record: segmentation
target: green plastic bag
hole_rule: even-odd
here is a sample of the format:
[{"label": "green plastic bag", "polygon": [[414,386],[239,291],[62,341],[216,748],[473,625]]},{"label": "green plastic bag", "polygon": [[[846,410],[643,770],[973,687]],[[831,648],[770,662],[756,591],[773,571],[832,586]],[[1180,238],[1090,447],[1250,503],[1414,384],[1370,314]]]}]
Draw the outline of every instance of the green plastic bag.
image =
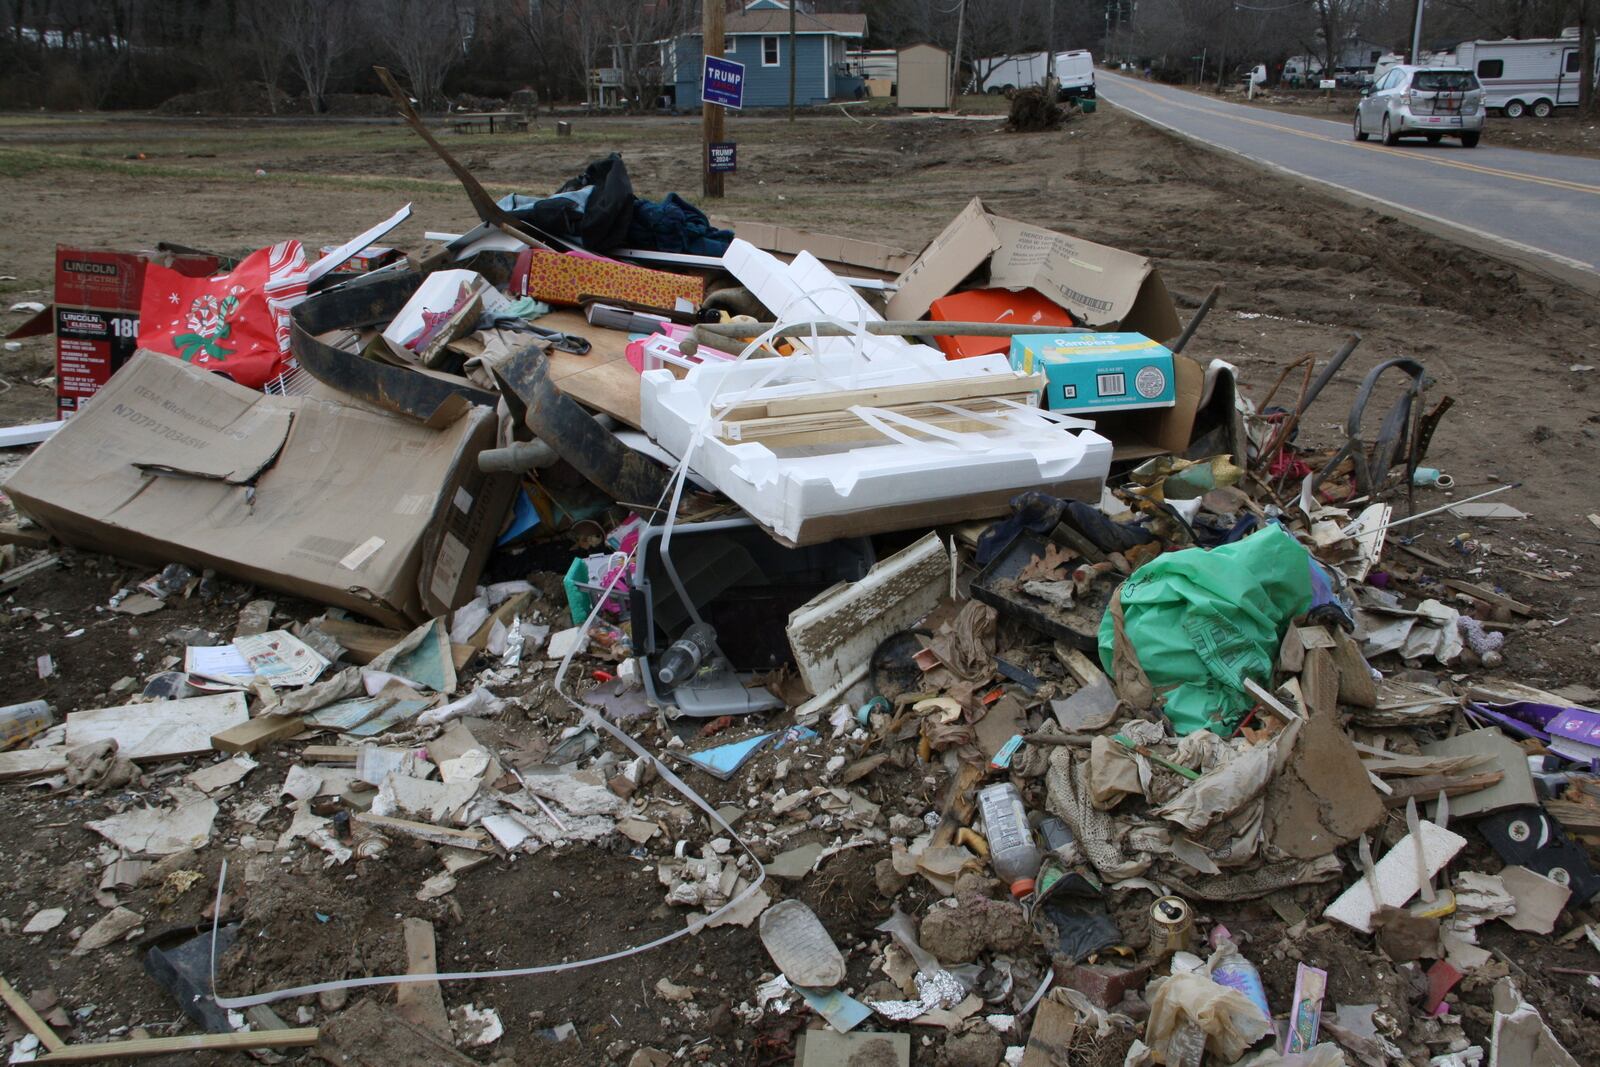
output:
[{"label": "green plastic bag", "polygon": [[1207,550],[1192,548],[1159,556],[1136,571],[1120,587],[1101,623],[1099,638],[1101,662],[1115,682],[1120,697],[1137,707],[1148,707],[1164,697],[1164,713],[1180,736],[1205,728],[1226,736],[1255,701],[1242,688],[1245,677],[1269,685],[1275,659],[1288,624],[1311,607],[1310,557],[1303,546],[1276,524],[1234,543]]}]

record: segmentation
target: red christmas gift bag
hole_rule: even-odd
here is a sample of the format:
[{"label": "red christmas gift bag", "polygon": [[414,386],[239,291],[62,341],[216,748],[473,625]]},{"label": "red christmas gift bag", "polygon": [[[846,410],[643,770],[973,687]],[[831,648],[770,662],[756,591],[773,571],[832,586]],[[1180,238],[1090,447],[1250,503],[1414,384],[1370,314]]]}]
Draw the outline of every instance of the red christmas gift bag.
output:
[{"label": "red christmas gift bag", "polygon": [[191,278],[152,263],[147,269],[141,302],[138,347],[178,358],[224,375],[241,384],[258,390],[291,368],[289,310],[307,295],[308,269],[301,242],[290,240],[252,253],[230,273],[204,278]]}]

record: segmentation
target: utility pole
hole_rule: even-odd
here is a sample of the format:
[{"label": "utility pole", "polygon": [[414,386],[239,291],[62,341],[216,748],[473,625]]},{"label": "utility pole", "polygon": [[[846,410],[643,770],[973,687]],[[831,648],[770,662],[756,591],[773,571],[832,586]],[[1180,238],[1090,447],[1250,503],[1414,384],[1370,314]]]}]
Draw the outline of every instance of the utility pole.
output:
[{"label": "utility pole", "polygon": [[1047,62],[1046,85],[1047,92],[1051,90],[1052,80],[1058,80],[1056,68],[1056,0],[1049,0],[1048,11],[1047,46]]},{"label": "utility pole", "polygon": [[[725,141],[725,109],[720,105],[707,102],[702,97],[702,164],[704,175],[703,193],[710,198],[722,198],[724,190],[724,177],[722,173],[713,173],[710,168],[710,144]],[[719,58],[724,57],[724,0],[703,0],[703,55]]]},{"label": "utility pole", "polygon": [[952,61],[952,107],[957,106],[961,89],[961,58],[966,0],[961,0],[958,10],[958,22],[955,43],[955,50]]},{"label": "utility pole", "polygon": [[1424,0],[1415,0],[1415,9],[1411,48],[1410,62],[1415,65],[1421,63],[1420,55],[1424,9]]},{"label": "utility pole", "polygon": [[798,0],[788,0],[788,55],[787,60],[789,69],[788,102],[788,121],[793,124],[795,117],[797,61],[798,57],[796,49],[796,9]]}]

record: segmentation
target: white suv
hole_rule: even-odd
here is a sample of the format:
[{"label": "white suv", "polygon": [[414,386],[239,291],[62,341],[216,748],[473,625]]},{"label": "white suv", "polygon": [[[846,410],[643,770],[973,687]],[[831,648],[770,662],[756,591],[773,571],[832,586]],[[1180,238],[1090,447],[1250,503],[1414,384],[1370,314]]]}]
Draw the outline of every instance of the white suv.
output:
[{"label": "white suv", "polygon": [[1396,66],[1387,71],[1370,89],[1363,89],[1354,117],[1354,137],[1365,142],[1372,134],[1381,136],[1385,145],[1396,145],[1403,136],[1424,136],[1430,144],[1436,144],[1446,136],[1459,137],[1464,148],[1478,145],[1486,116],[1483,88],[1470,70],[1455,68]]}]

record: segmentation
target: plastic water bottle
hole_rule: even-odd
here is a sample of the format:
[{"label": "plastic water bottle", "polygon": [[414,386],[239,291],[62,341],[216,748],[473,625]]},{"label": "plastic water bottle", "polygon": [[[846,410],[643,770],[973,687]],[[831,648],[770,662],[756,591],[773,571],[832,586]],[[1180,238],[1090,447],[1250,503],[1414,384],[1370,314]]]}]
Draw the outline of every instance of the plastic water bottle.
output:
[{"label": "plastic water bottle", "polygon": [[7,749],[49,728],[54,722],[53,712],[45,700],[35,700],[0,708],[0,750]]},{"label": "plastic water bottle", "polygon": [[1226,927],[1219,925],[1213,929],[1210,939],[1215,950],[1209,964],[1211,980],[1243,993],[1262,1013],[1269,1022],[1274,1018],[1265,994],[1263,981],[1257,967],[1241,954]]},{"label": "plastic water bottle", "polygon": [[1009,885],[1013,897],[1025,897],[1034,890],[1034,880],[1042,861],[1042,855],[1034,841],[1023,802],[1015,786],[1008,782],[987,786],[978,793],[978,803],[990,852],[990,862],[997,876]]},{"label": "plastic water bottle", "polygon": [[674,687],[695,674],[703,663],[710,659],[714,652],[716,636],[714,629],[707,623],[701,622],[693,625],[661,655],[656,679],[665,687]]}]

